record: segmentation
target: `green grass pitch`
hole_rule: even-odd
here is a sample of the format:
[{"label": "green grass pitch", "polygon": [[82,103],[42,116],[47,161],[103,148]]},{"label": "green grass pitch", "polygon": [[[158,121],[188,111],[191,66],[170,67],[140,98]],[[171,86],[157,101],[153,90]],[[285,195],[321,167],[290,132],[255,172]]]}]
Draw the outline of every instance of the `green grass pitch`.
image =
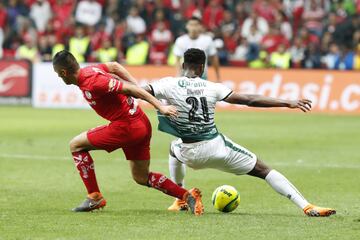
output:
[{"label": "green grass pitch", "polygon": [[[213,170],[195,171],[188,168],[186,180],[187,187],[198,186],[203,192],[203,198],[206,213],[199,218],[187,213],[173,213],[166,210],[173,199],[157,191],[136,185],[131,179],[128,165],[121,150],[109,154],[101,151],[93,152],[98,180],[108,205],[104,210],[93,213],[74,213],[69,210],[85,198],[85,191],[69,153],[68,141],[76,134],[106,122],[92,111],[82,110],[42,110],[23,107],[0,107],[0,240],[17,239],[157,239],[267,239],[360,239],[360,154],[360,118],[356,116],[341,116],[314,114],[256,112],[218,112],[216,118],[219,130],[238,143],[250,149],[271,166],[281,172],[293,182],[310,202],[323,206],[335,207],[339,213],[329,218],[308,218],[287,199],[274,192],[264,181],[247,176],[236,176]],[[241,195],[241,204],[235,212],[227,214],[218,212],[211,206],[211,193],[217,186],[228,183],[238,189]],[[154,111],[147,111],[153,124],[152,155],[151,169],[168,174],[167,159],[168,147],[172,137],[156,131],[156,120]]]}]

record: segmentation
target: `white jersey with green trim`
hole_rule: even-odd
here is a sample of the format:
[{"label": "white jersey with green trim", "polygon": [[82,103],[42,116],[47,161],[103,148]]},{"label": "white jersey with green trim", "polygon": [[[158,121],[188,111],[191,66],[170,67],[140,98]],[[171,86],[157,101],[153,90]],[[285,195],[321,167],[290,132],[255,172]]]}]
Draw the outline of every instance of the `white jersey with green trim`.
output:
[{"label": "white jersey with green trim", "polygon": [[232,90],[224,85],[204,80],[198,77],[194,78],[182,77],[167,77],[149,84],[155,97],[159,99],[165,100],[167,104],[175,106],[179,112],[179,116],[175,118],[171,118],[159,115],[159,130],[165,132],[183,139],[194,141],[199,141],[211,139],[217,136],[218,132],[214,120],[216,103],[224,99],[232,93]]}]

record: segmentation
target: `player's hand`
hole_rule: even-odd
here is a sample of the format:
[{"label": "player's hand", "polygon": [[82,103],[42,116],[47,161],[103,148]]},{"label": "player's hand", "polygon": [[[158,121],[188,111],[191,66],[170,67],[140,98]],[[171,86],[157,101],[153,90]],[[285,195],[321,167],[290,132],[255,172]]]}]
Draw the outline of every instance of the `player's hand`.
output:
[{"label": "player's hand", "polygon": [[311,106],[312,102],[313,101],[306,99],[302,99],[300,100],[290,101],[289,106],[289,108],[297,108],[301,109],[304,113],[305,112],[311,111],[312,105]]},{"label": "player's hand", "polygon": [[161,106],[159,110],[161,114],[166,115],[164,116],[176,117],[178,116],[178,112],[175,106],[170,105],[168,106]]}]

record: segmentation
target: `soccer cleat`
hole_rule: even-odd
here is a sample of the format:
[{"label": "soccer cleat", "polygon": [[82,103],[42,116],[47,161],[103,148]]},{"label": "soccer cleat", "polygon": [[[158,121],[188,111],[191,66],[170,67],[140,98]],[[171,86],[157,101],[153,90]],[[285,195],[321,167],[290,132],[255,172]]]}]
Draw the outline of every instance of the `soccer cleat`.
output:
[{"label": "soccer cleat", "polygon": [[167,209],[170,211],[187,211],[188,209],[188,203],[187,205],[186,201],[178,199],[175,199],[175,200],[172,205]]},{"label": "soccer cleat", "polygon": [[186,201],[192,213],[196,215],[197,216],[201,215],[204,213],[204,209],[201,197],[201,192],[199,189],[195,188],[192,188],[184,197],[185,202]]},{"label": "soccer cleat", "polygon": [[336,214],[336,210],[335,209],[319,207],[311,204],[309,204],[303,209],[305,214],[309,216],[310,217],[325,217]]},{"label": "soccer cleat", "polygon": [[105,207],[106,205],[106,201],[103,197],[101,193],[97,192],[96,192],[89,194],[87,198],[77,207],[73,209],[72,210],[72,211],[77,212],[87,212],[92,211],[97,209],[101,209]]}]

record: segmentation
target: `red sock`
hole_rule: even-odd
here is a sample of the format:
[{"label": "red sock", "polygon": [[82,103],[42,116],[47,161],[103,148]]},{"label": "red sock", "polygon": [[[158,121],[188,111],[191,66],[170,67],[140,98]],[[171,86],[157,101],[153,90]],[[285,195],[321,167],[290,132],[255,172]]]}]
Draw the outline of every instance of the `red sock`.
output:
[{"label": "red sock", "polygon": [[183,199],[184,194],[188,191],[187,190],[181,187],[160,173],[155,173],[151,172],[149,173],[148,182],[149,186],[159,190],[163,192],[168,195],[175,197],[179,199]]},{"label": "red sock", "polygon": [[94,163],[92,158],[88,151],[81,151],[80,152],[76,152],[72,153],[75,164],[84,183],[86,187],[89,194],[95,192],[100,192],[97,182],[94,167]]}]

